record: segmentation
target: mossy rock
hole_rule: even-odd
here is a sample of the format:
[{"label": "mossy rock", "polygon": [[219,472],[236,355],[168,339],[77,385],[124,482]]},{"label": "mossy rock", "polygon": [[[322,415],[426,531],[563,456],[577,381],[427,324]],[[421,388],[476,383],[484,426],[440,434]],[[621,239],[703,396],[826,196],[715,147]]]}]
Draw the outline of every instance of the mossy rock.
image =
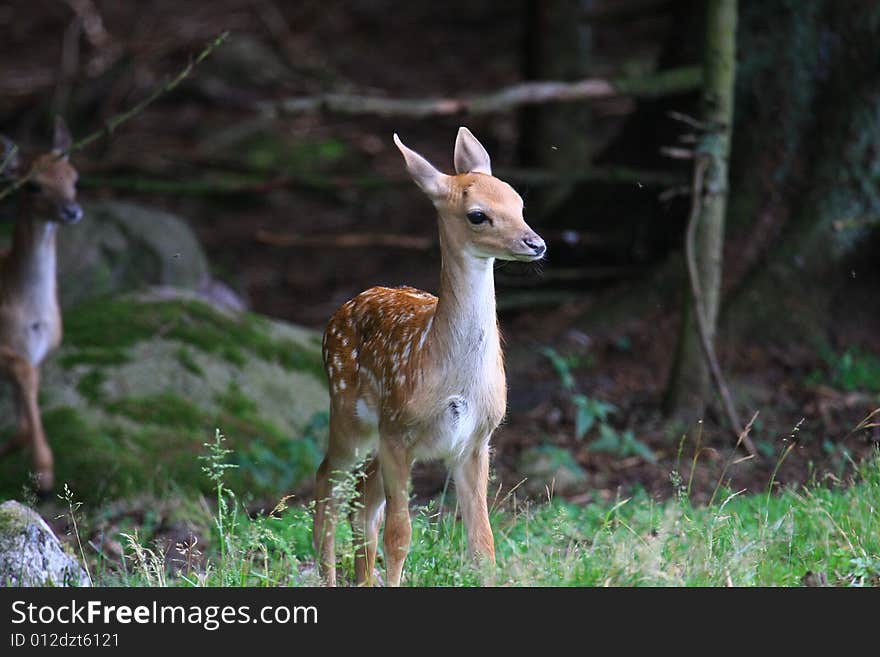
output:
[{"label": "mossy rock", "polygon": [[58,265],[59,293],[63,307],[70,307],[87,300],[156,285],[162,285],[195,290],[205,285],[210,279],[208,262],[197,239],[185,220],[169,213],[128,202],[100,201],[84,205],[84,220],[77,225],[60,227],[58,238]]},{"label": "mossy rock", "polygon": [[[225,434],[235,468],[227,471],[227,483],[240,495],[276,499],[313,477],[326,431],[328,400],[320,353],[320,336],[314,332],[247,313],[235,313],[213,307],[194,294],[162,289],[91,301],[65,312],[64,347],[42,366],[41,407],[46,433],[55,453],[57,486],[68,483],[79,499],[97,499],[143,491],[161,493],[171,487],[208,491],[212,484],[203,472],[205,443],[213,440],[216,428]],[[27,483],[29,463],[26,453],[0,461],[0,498],[18,494]],[[7,386],[0,390],[0,436],[9,435],[12,412]]]},{"label": "mossy rock", "polygon": [[13,500],[9,500],[0,505],[0,587],[21,586],[89,586],[89,579],[76,558],[67,552],[42,517],[33,510]]}]

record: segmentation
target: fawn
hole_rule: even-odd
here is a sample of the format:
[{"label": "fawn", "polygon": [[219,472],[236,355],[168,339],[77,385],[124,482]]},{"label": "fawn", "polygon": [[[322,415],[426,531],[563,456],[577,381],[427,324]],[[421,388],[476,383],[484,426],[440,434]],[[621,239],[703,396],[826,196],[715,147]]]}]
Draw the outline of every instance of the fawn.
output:
[{"label": "fawn", "polygon": [[[58,223],[75,224],[82,218],[83,212],[76,199],[77,172],[61,153],[70,147],[71,139],[64,120],[56,118],[52,152],[37,156],[31,165],[34,175],[20,192],[20,212],[14,228],[11,250],[0,257],[0,373],[12,383],[18,413],[16,433],[0,447],[0,457],[19,447],[31,446],[38,493],[47,494],[53,487],[53,456],[44,432],[38,405],[39,366],[46,356],[61,344],[62,328],[56,285],[56,230]],[[8,138],[0,137],[3,147],[0,163],[6,163],[0,177],[13,178],[24,169]]]},{"label": "fawn", "polygon": [[545,243],[523,220],[523,201],[510,185],[492,176],[489,154],[467,128],[460,127],[453,152],[456,175],[445,175],[393,135],[409,173],[437,209],[442,262],[439,298],[411,287],[368,289],[341,306],[327,324],[323,340],[323,355],[331,396],[328,451],[317,472],[314,541],[323,577],[328,586],[336,584],[334,538],[338,501],[333,479],[373,453],[357,483],[361,502],[350,516],[357,549],[355,564],[358,585],[371,585],[383,510],[387,506],[384,537],[387,586],[398,586],[411,537],[408,503],[411,465],[415,459],[444,459],[452,469],[471,553],[494,564],[494,539],[489,522],[486,496],[489,465],[489,439],[506,413],[506,381],[496,313],[493,269],[494,259],[528,261],[540,259],[546,251]]}]

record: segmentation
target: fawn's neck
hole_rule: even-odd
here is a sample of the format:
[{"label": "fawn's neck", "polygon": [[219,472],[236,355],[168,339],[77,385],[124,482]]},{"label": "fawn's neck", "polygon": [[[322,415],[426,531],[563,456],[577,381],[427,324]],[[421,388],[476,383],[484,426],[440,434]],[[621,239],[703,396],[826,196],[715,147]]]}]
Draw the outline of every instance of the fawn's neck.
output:
[{"label": "fawn's neck", "polygon": [[23,213],[15,225],[11,248],[8,258],[9,268],[8,272],[14,283],[21,287],[43,288],[48,292],[54,291],[56,278],[56,237],[57,223],[36,218]]},{"label": "fawn's neck", "polygon": [[475,257],[457,250],[447,250],[441,233],[442,268],[438,303],[427,339],[430,344],[429,351],[435,359],[466,370],[483,362],[487,356],[496,359],[499,343],[495,299],[493,265],[495,259]]}]

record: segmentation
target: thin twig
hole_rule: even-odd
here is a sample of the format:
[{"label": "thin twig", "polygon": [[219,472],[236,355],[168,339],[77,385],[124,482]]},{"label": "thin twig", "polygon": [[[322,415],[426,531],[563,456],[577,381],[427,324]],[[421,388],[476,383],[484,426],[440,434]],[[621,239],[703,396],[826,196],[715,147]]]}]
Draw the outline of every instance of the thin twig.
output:
[{"label": "thin twig", "polygon": [[6,169],[6,168],[15,156],[18,150],[18,146],[14,144],[11,144],[2,162],[0,162],[0,177]]},{"label": "thin twig", "polygon": [[743,429],[724,378],[713,346],[708,334],[707,320],[697,270],[694,252],[694,242],[697,226],[701,213],[704,175],[708,165],[708,160],[701,156],[695,159],[692,192],[692,204],[686,232],[685,248],[689,282],[692,294],[697,328],[702,348],[713,379],[718,390],[727,419],[737,439],[757,461],[760,457],[753,442]]},{"label": "thin twig", "polygon": [[[183,69],[175,76],[163,85],[157,88],[146,98],[128,110],[107,120],[102,128],[73,143],[70,147],[57,153],[55,157],[47,162],[43,166],[49,166],[51,162],[66,157],[71,153],[82,149],[103,137],[111,135],[118,127],[140,113],[161,96],[173,90],[191,74],[195,67],[210,55],[227,39],[229,32],[223,32],[212,41]],[[0,191],[0,200],[16,191],[42,170],[33,166],[27,173],[13,181]]]}]

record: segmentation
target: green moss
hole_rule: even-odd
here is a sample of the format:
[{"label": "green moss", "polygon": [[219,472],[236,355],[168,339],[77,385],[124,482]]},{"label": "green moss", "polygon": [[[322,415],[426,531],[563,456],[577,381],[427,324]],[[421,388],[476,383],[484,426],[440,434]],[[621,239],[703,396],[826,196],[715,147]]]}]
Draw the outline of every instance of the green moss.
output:
[{"label": "green moss", "polygon": [[257,402],[245,395],[235,382],[230,382],[228,390],[224,393],[217,396],[216,400],[220,408],[217,424],[223,427],[225,432],[244,440],[259,439],[276,445],[294,438],[272,423],[265,420],[260,414]]},{"label": "green moss", "polygon": [[174,339],[201,351],[219,356],[236,366],[244,366],[251,355],[276,363],[287,369],[308,372],[323,381],[324,375],[320,353],[291,340],[274,338],[269,332],[263,319],[251,314],[232,317],[221,314],[205,303],[189,300],[146,302],[129,299],[101,299],[79,306],[65,316],[65,344],[77,349],[64,356],[62,364],[66,367],[85,362],[94,363],[101,361],[115,364],[124,360],[127,349],[142,341],[158,336]]},{"label": "green moss", "polygon": [[204,371],[195,360],[191,351],[185,347],[181,347],[177,353],[177,360],[184,369],[193,374],[200,377],[204,377]]},{"label": "green moss", "polygon": [[26,528],[29,523],[22,513],[18,513],[16,507],[8,508],[0,508],[0,535],[9,536],[17,533]]},{"label": "green moss", "polygon": [[63,354],[59,359],[61,367],[68,370],[78,365],[119,365],[129,362],[130,358],[124,349],[111,347],[106,349],[96,348],[87,348]]},{"label": "green moss", "polygon": [[124,416],[139,423],[156,425],[161,427],[174,428],[197,431],[204,430],[206,423],[204,414],[196,405],[174,393],[163,393],[156,395],[135,398],[131,397],[122,398],[105,404],[104,409],[109,413]]},{"label": "green moss", "polygon": [[247,142],[237,146],[238,153],[251,168],[258,171],[270,171],[274,173],[281,171],[290,173],[307,172],[326,169],[337,164],[350,154],[345,144],[337,140],[306,140],[300,139],[290,142],[279,139],[277,134],[263,132],[252,136]]},{"label": "green moss", "polygon": [[216,398],[221,410],[217,425],[224,427],[224,433],[231,438],[230,445],[234,449],[233,458],[238,467],[231,477],[238,479],[250,490],[261,490],[272,491],[276,494],[286,492],[304,480],[313,476],[322,455],[317,447],[320,422],[316,431],[314,418],[299,436],[293,436],[261,417],[258,404],[242,392],[232,381],[227,391]]},{"label": "green moss", "polygon": [[99,403],[103,397],[103,392],[101,389],[106,379],[105,374],[99,370],[93,369],[81,377],[77,385],[77,390],[81,396],[93,404]]},{"label": "green moss", "polygon": [[[136,429],[114,420],[95,422],[75,409],[64,407],[43,412],[43,423],[55,456],[57,490],[67,483],[79,501],[96,502],[110,498],[146,493],[163,494],[171,485],[186,489],[207,492],[210,482],[204,480],[198,458],[209,431],[146,424]],[[29,486],[29,476],[32,466],[29,453],[22,450],[0,462],[0,497],[18,496],[24,486]],[[130,400],[124,409],[137,414],[138,405]]]}]

